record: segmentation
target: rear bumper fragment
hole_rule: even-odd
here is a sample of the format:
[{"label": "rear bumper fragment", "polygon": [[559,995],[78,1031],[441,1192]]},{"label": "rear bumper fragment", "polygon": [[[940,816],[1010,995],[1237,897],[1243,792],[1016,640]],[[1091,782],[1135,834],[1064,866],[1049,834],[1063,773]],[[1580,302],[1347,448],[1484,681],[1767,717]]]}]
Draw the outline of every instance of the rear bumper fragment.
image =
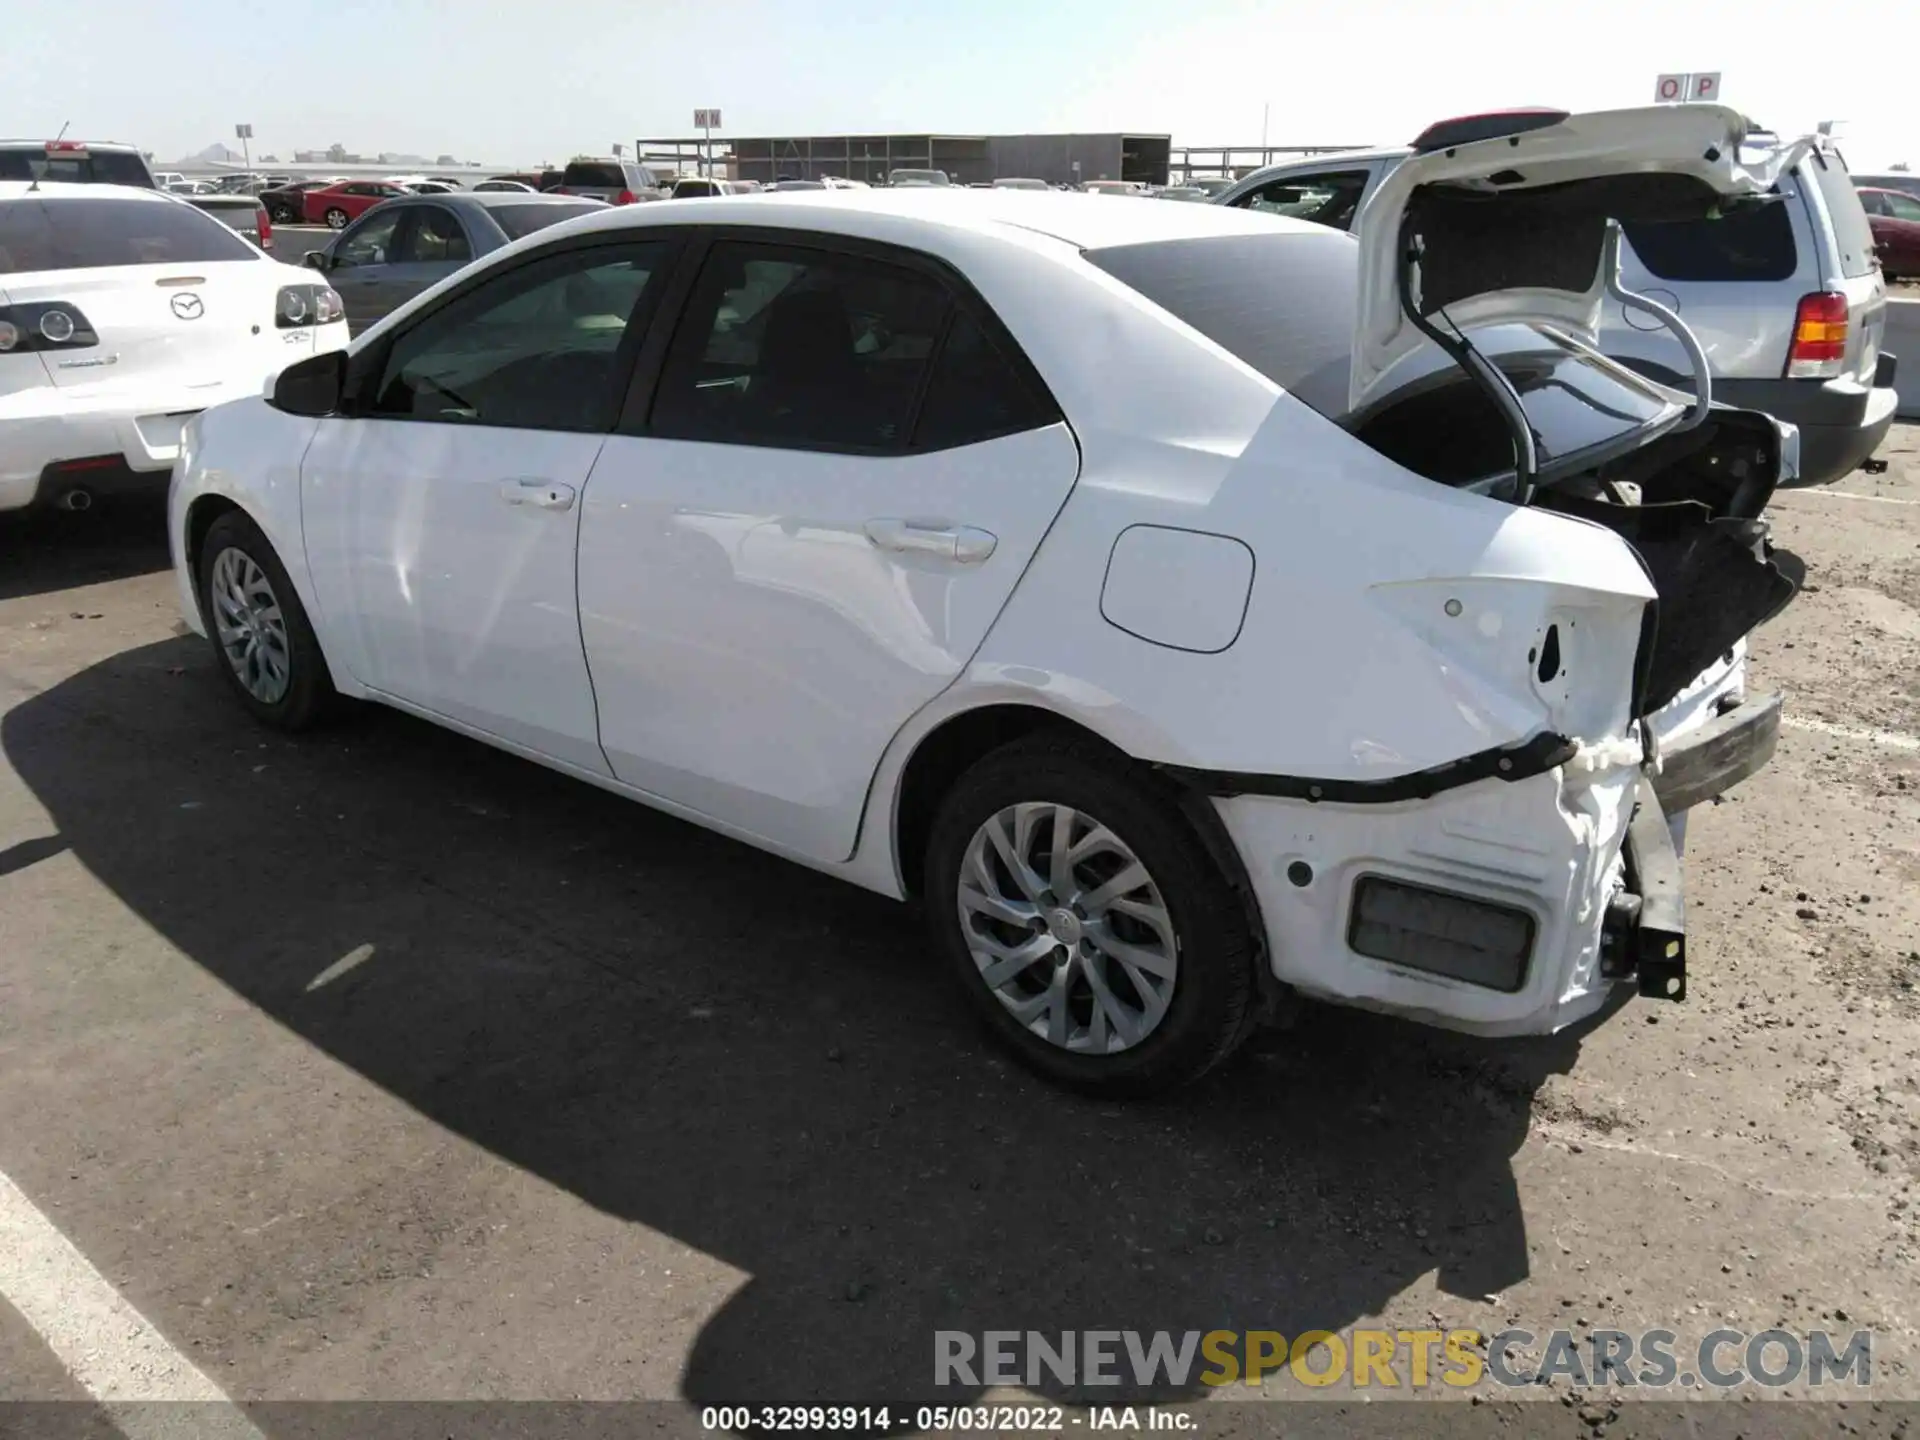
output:
[{"label": "rear bumper fragment", "polygon": [[1663,753],[1659,775],[1652,777],[1652,788],[1666,814],[1676,815],[1710,799],[1755,774],[1770,761],[1777,744],[1782,698],[1777,692],[1752,697],[1725,714],[1716,717]]},{"label": "rear bumper fragment", "polygon": [[1601,947],[1601,975],[1615,979],[1636,978],[1641,995],[1678,1002],[1686,998],[1685,909],[1683,869],[1666,816],[1652,783],[1643,775],[1638,781],[1635,810],[1628,824],[1624,845],[1626,887],[1609,904],[1603,925]]}]

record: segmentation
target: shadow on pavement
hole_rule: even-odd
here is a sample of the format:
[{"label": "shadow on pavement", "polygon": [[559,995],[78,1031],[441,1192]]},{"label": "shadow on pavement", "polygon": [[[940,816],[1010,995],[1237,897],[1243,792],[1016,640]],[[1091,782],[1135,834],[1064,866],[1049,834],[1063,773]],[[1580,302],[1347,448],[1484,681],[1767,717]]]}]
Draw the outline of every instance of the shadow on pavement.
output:
[{"label": "shadow on pavement", "polygon": [[[695,1403],[964,1399],[932,1385],[935,1330],[1337,1328],[1374,1311],[1429,1271],[1446,1291],[1477,1298],[1527,1275],[1527,1236],[1510,1168],[1537,1086],[1577,1056],[1577,1038],[1496,1046],[1330,1009],[1258,1043],[1205,1087],[1154,1107],[1101,1106],[1058,1094],[998,1060],[922,949],[914,916],[901,907],[393,713],[367,709],[333,732],[295,742],[255,728],[228,700],[202,643],[179,639],[124,653],[22,703],[5,718],[0,743],[80,861],[170,941],[261,1010],[444,1126],[596,1205],[719,1257],[753,1277],[707,1324],[687,1362],[682,1388]],[[368,945],[370,957],[315,985],[342,957]],[[1173,1397],[1103,1391],[1101,1401]]]},{"label": "shadow on pavement", "polygon": [[45,510],[0,514],[0,602],[162,571],[170,564],[165,524],[165,480],[161,477],[158,495],[112,499],[83,512]]}]

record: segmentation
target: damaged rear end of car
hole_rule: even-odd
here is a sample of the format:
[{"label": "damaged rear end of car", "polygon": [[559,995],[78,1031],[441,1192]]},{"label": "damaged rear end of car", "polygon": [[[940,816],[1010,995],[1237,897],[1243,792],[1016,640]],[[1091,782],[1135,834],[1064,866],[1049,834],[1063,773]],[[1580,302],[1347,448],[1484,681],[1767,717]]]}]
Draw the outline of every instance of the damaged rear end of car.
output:
[{"label": "damaged rear end of car", "polygon": [[[1156,286],[1144,257],[1088,255],[1319,413],[1282,401],[1209,498],[1204,528],[1242,537],[1259,555],[1234,664],[1207,682],[1253,711],[1215,720],[1199,754],[1160,767],[1212,803],[1243,862],[1277,980],[1296,991],[1490,1035],[1551,1032],[1594,1012],[1622,984],[1663,1000],[1686,997],[1687,937],[1682,860],[1688,811],[1756,773],[1773,754],[1781,698],[1747,690],[1746,637],[1792,600],[1799,563],[1773,546],[1763,512],[1777,485],[1798,473],[1794,427],[1713,401],[1703,354],[1678,317],[1619,285],[1619,225],[1700,221],[1766,202],[1790,146],[1755,166],[1741,116],[1717,106],[1690,106],[1576,116],[1541,111],[1436,126],[1368,201],[1352,241],[1359,249],[1350,343],[1320,363],[1276,367],[1239,334],[1258,319],[1218,314],[1196,290]],[[1595,347],[1601,304],[1627,304],[1671,331],[1697,363],[1694,394],[1663,388],[1602,357]],[[1354,441],[1337,460],[1312,460],[1326,419]],[[1298,304],[1285,317],[1294,344],[1311,322]]]}]

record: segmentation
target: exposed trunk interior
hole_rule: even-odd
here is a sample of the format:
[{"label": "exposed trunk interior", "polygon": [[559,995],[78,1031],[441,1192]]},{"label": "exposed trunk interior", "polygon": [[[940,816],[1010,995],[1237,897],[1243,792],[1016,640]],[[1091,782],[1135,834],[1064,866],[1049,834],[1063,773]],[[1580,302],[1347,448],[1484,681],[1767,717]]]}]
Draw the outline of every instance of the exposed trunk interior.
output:
[{"label": "exposed trunk interior", "polygon": [[[1765,417],[1745,411],[1716,410],[1704,424],[1654,440],[1618,459],[1543,485],[1532,498],[1536,506],[1602,524],[1632,544],[1659,595],[1641,645],[1636,713],[1651,714],[1667,704],[1739,639],[1783,609],[1796,592],[1803,571],[1796,558],[1771,546],[1761,514],[1776,485],[1780,464],[1777,433]],[[1459,486],[1512,468],[1514,447],[1504,419],[1487,394],[1458,373],[1439,386],[1417,387],[1355,426],[1355,437],[1407,468],[1444,484]]]}]

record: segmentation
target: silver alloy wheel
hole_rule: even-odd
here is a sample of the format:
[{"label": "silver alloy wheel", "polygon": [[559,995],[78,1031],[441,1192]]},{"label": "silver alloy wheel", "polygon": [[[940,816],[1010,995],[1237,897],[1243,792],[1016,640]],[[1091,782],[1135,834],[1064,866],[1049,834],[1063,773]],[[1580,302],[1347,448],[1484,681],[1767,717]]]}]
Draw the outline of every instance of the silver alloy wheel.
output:
[{"label": "silver alloy wheel", "polygon": [[1147,1039],[1164,1020],[1176,986],[1179,946],[1168,907],[1146,868],[1114,832],[1080,810],[1054,803],[1023,803],[1003,809],[979,827],[964,851],[957,906],[963,935],[983,982],[1013,1017],[1034,1035],[1071,1052],[1105,1055],[1127,1050]]},{"label": "silver alloy wheel", "polygon": [[326,223],[329,228],[337,230],[344,229],[349,219],[343,210],[335,209],[326,210],[324,218]]},{"label": "silver alloy wheel", "polygon": [[249,554],[228,546],[214,560],[209,588],[215,629],[222,652],[234,674],[249,694],[266,705],[277,704],[286,694],[291,681],[292,663],[285,618],[266,574]]}]

